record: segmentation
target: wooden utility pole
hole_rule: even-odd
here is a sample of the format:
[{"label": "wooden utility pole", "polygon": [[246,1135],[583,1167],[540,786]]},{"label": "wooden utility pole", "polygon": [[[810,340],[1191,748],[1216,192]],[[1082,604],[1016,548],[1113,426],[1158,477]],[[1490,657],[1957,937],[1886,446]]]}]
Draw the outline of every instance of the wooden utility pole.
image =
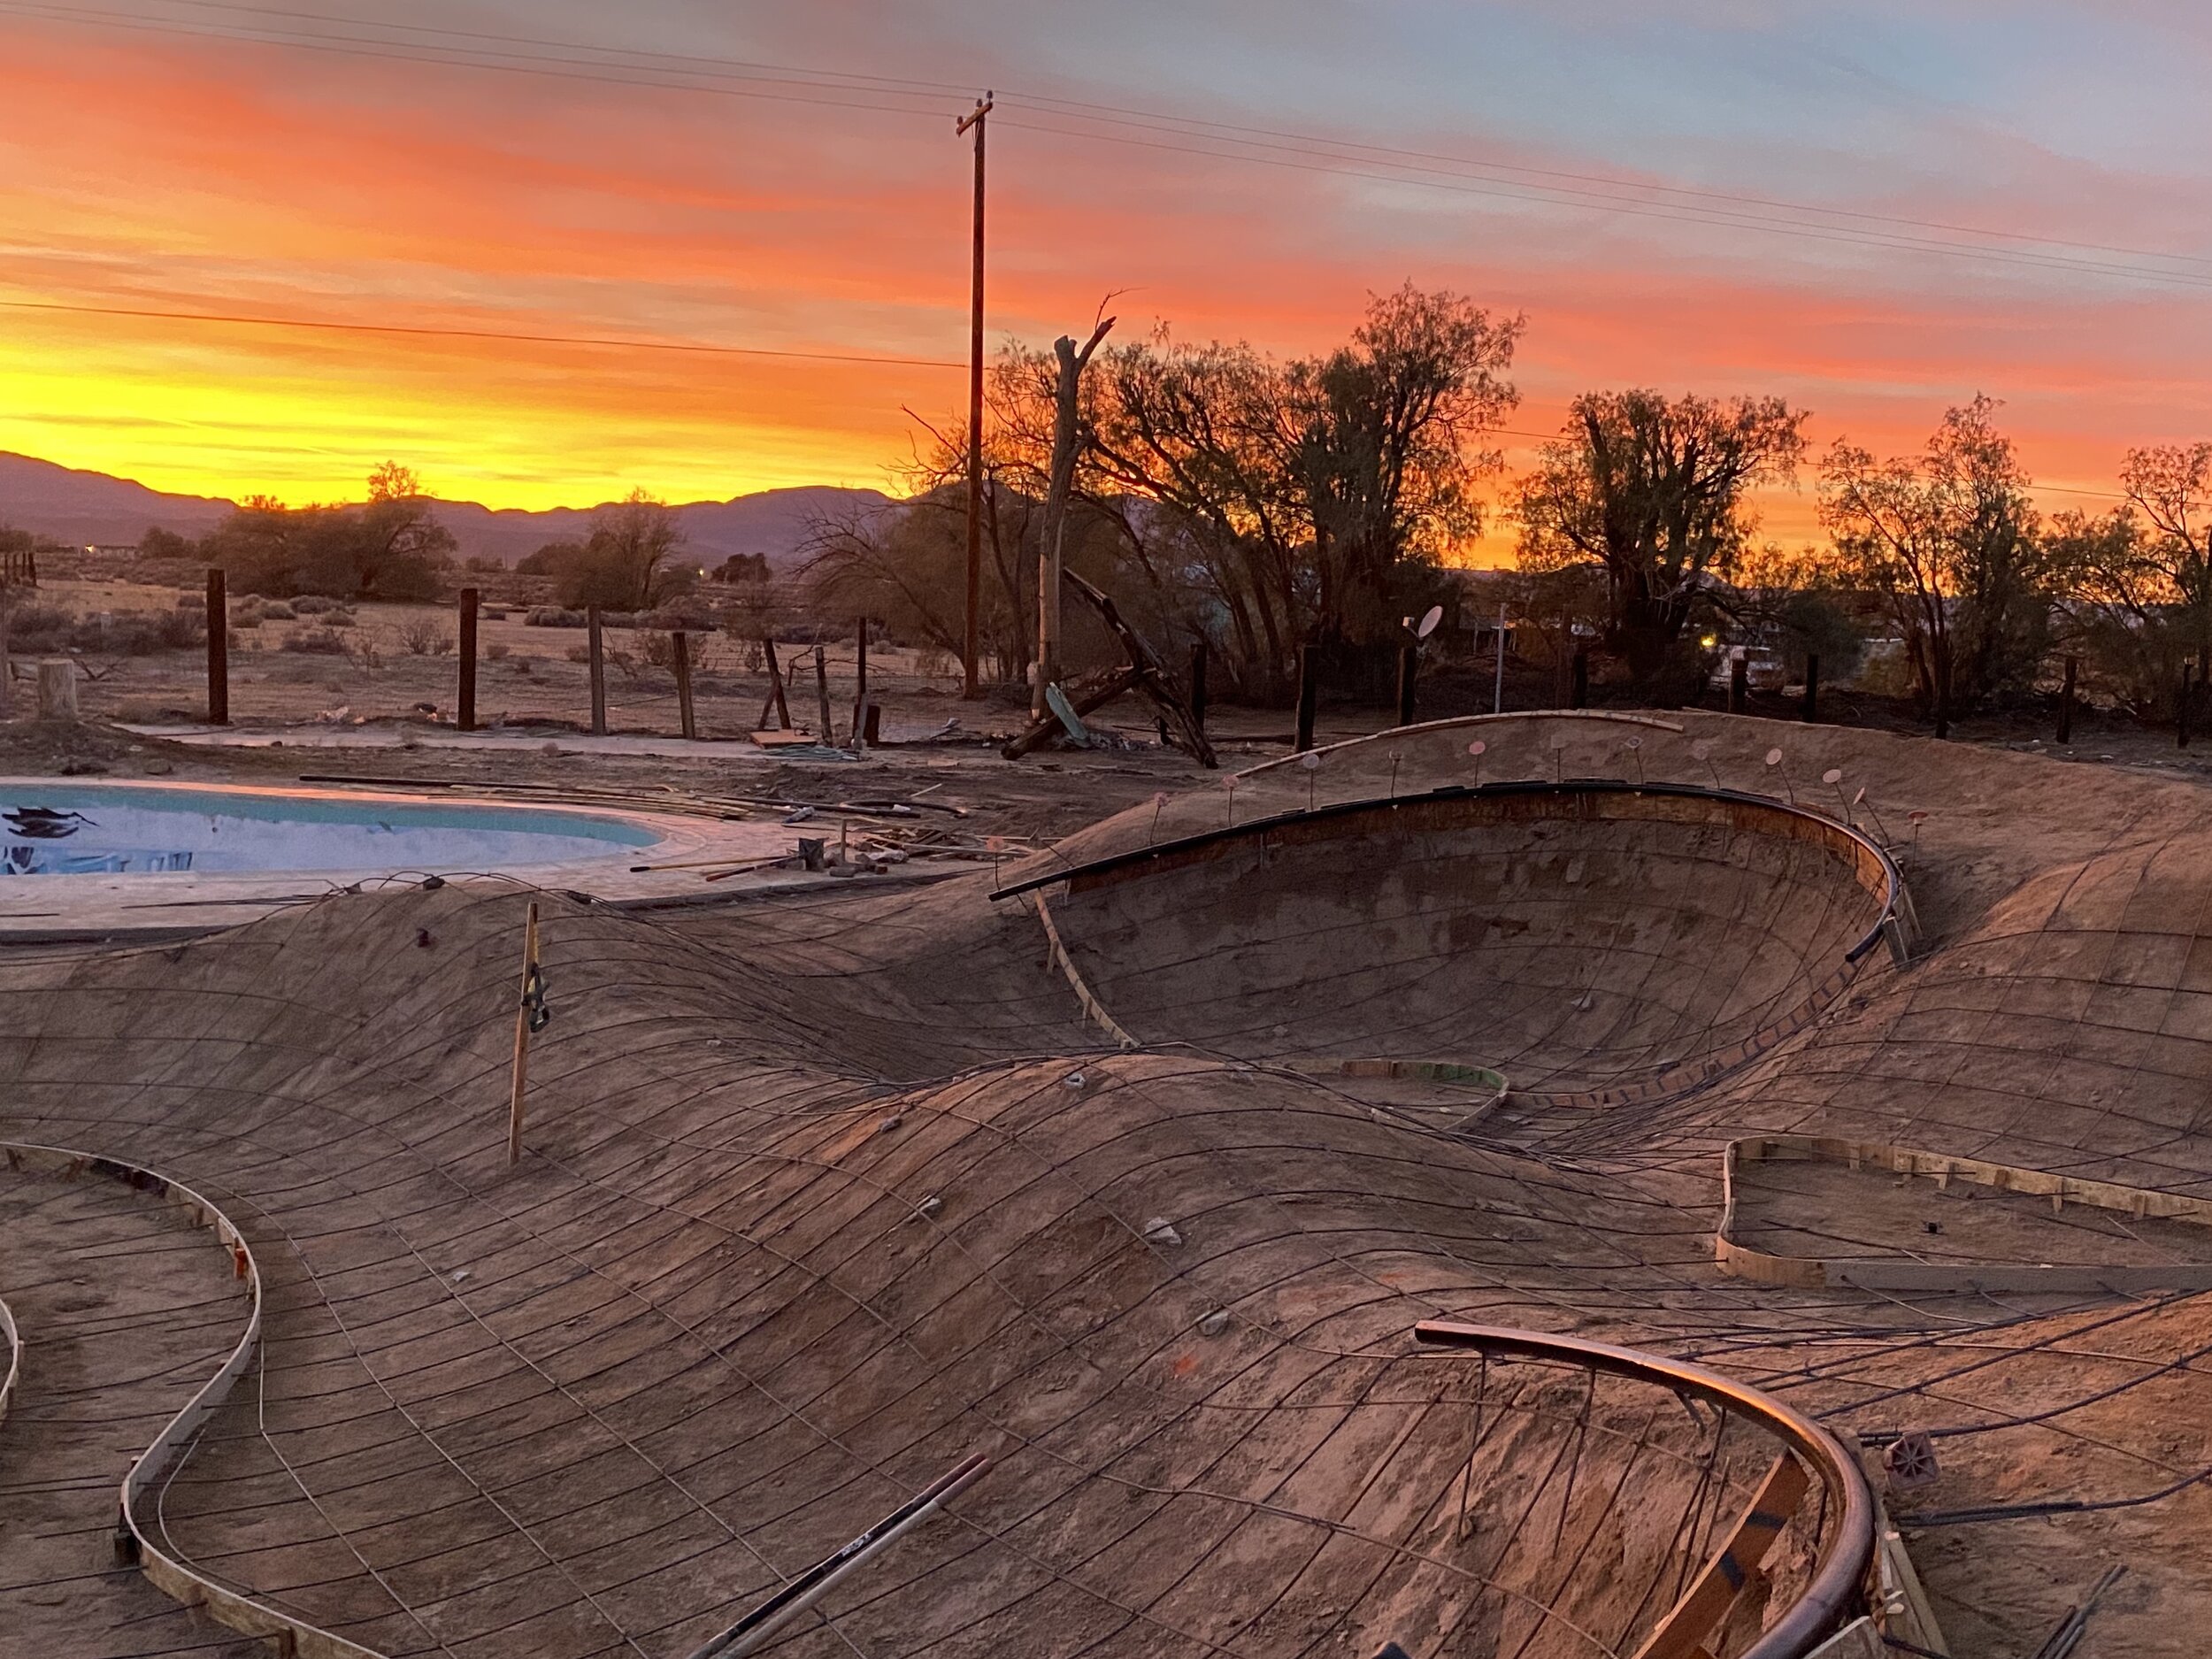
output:
[{"label": "wooden utility pole", "polygon": [[956,135],[974,132],[974,156],[970,387],[968,428],[965,601],[963,658],[964,697],[972,700],[980,695],[979,678],[981,534],[985,240],[986,119],[992,107],[992,94],[988,90],[969,115],[956,120]]},{"label": "wooden utility pole", "polygon": [[1038,657],[1032,710],[1033,718],[1047,713],[1046,687],[1058,682],[1061,669],[1063,551],[1064,526],[1079,442],[1079,386],[1082,371],[1117,319],[1107,317],[1101,319],[1079,351],[1071,337],[1064,335],[1054,342],[1058,368],[1054,440],[1043,523],[1039,602]]},{"label": "wooden utility pole", "polygon": [[529,1039],[533,1031],[545,1023],[543,979],[538,958],[538,906],[534,900],[529,903],[526,915],[525,958],[515,1029],[511,1093],[511,1110],[508,1141],[508,1163],[511,1167],[518,1162],[521,1149]]}]

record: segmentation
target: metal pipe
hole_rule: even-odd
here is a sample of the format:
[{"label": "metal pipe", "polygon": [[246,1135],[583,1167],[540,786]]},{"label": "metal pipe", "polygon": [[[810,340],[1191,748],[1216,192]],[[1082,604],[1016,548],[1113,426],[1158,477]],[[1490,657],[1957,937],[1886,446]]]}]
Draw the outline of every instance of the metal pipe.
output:
[{"label": "metal pipe", "polygon": [[1505,1357],[1577,1364],[1702,1398],[1722,1410],[1758,1422],[1813,1464],[1840,1504],[1836,1540],[1796,1601],[1780,1613],[1737,1659],[1799,1659],[1838,1624],[1861,1594],[1877,1546],[1873,1496],[1855,1461],[1825,1429],[1780,1401],[1716,1371],[1688,1363],[1571,1337],[1432,1319],[1416,1325],[1415,1334],[1423,1342],[1475,1349],[1489,1359]]}]

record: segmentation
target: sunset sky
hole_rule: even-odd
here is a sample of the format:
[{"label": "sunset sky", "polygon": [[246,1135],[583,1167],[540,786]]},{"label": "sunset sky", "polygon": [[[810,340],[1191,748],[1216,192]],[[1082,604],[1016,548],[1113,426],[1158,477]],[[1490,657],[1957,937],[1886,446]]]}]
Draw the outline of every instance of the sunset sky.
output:
[{"label": "sunset sky", "polygon": [[[810,481],[889,486],[919,413],[956,412],[964,394],[970,152],[952,122],[985,86],[998,93],[991,132],[990,339],[1044,339],[1087,321],[1109,288],[1125,327],[1240,338],[1282,356],[1326,348],[1353,326],[1367,293],[1412,280],[1527,315],[1515,433],[1550,432],[1575,391],[1599,387],[1780,393],[1815,411],[1812,437],[1916,446],[1948,403],[1992,393],[2054,506],[2103,506],[2108,490],[2127,445],[2212,435],[2212,10],[2182,4],[1754,4],[1745,0],[1342,4],[1010,1],[748,4],[293,0],[292,9],[152,0],[0,0],[0,447],[197,494],[342,497],[387,456],[413,464],[438,495],[528,508],[598,502],[639,485],[679,501]],[[902,359],[852,361],[357,330],[363,325]],[[1810,534],[1810,489],[1767,502],[1770,534]],[[177,311],[347,325],[311,330],[97,313]]]}]

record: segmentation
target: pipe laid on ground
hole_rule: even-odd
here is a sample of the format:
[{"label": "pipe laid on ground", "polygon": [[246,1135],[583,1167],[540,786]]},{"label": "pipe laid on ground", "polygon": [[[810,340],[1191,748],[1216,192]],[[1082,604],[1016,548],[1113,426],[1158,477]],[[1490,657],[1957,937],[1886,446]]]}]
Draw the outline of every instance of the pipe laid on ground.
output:
[{"label": "pipe laid on ground", "polygon": [[759,1649],[780,1629],[814,1604],[838,1582],[962,1492],[989,1469],[989,1456],[976,1453],[898,1509],[789,1583],[727,1629],[691,1652],[687,1659],[739,1659]]}]

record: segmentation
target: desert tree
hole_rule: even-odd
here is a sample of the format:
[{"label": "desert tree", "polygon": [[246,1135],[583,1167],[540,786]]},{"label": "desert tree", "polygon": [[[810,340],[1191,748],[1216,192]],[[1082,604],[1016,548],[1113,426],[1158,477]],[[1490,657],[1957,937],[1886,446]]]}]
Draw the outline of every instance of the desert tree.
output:
[{"label": "desert tree", "polygon": [[595,509],[581,547],[558,572],[560,603],[570,607],[597,605],[611,611],[647,611],[692,586],[696,570],[679,557],[687,535],[674,511],[640,486],[622,500]]},{"label": "desert tree", "polygon": [[1519,563],[1528,572],[1540,572],[1588,560],[1604,567],[1609,593],[1606,642],[1640,684],[1655,680],[1681,657],[1680,645],[1713,580],[1727,573],[1756,526],[1748,496],[1760,485],[1793,480],[1803,449],[1805,414],[1778,397],[1669,397],[1651,389],[1585,394],[1575,400],[1560,436],[1542,446],[1535,470],[1521,480],[1513,497],[1520,526]]},{"label": "desert tree", "polygon": [[2032,673],[2050,608],[2055,567],[2027,492],[2030,482],[2009,439],[1995,427],[1996,400],[1981,396],[1948,411],[1919,456],[1878,459],[1864,448],[1839,438],[1822,463],[1821,511],[1839,555],[1862,585],[1886,595],[1912,664],[1916,689],[1942,737],[1959,703]]}]

